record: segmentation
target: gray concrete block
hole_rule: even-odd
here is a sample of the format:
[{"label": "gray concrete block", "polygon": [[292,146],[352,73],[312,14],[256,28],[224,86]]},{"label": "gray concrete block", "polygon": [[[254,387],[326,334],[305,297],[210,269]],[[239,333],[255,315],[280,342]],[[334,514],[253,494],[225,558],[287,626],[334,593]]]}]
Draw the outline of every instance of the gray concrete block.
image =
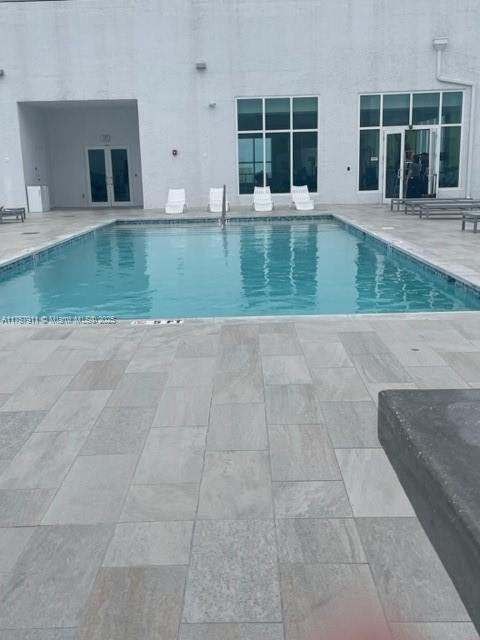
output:
[{"label": "gray concrete block", "polygon": [[480,390],[467,390],[385,391],[380,393],[378,427],[380,440],[395,469],[420,521],[454,583],[475,625],[480,629]]}]

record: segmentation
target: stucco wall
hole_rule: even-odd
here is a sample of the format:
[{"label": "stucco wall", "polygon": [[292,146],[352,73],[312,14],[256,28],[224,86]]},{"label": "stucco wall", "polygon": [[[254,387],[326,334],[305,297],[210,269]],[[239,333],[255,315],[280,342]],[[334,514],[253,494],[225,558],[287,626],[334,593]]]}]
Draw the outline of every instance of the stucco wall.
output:
[{"label": "stucco wall", "polygon": [[[435,81],[435,56],[430,42],[434,36],[447,36],[450,44],[445,56],[445,73],[480,80],[479,0],[404,0],[400,3],[382,0],[174,0],[74,0],[70,2],[0,3],[0,34],[5,75],[0,82],[0,200],[17,205],[24,197],[24,182],[20,152],[17,101],[39,100],[137,99],[145,208],[163,206],[168,186],[186,186],[190,205],[205,203],[209,185],[227,183],[231,202],[237,199],[235,97],[244,96],[316,94],[320,96],[319,165],[319,200],[323,202],[379,201],[380,195],[357,193],[358,96],[360,92],[426,90],[447,87]],[[480,125],[474,139],[473,194],[480,197]],[[204,73],[195,70],[195,61],[206,60],[208,67]],[[170,155],[173,148],[178,149],[177,157]],[[210,102],[216,102],[215,110],[208,107]]]}]

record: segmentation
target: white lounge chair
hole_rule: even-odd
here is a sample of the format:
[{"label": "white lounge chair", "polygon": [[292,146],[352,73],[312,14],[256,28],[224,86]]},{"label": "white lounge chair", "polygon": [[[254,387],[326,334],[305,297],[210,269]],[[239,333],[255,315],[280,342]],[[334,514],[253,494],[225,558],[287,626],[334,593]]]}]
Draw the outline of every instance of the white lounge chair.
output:
[{"label": "white lounge chair", "polygon": [[314,209],[314,203],[309,194],[308,185],[302,186],[292,186],[291,192],[292,200],[292,206],[297,210],[305,211]]},{"label": "white lounge chair", "polygon": [[165,212],[171,214],[181,213],[185,210],[186,204],[186,200],[185,189],[169,189],[167,202],[165,208]]},{"label": "white lounge chair", "polygon": [[[223,193],[223,188],[222,187],[218,188],[210,188],[209,197],[209,203],[208,208],[210,212],[218,213],[222,213]],[[230,210],[229,209],[229,204],[227,200],[226,205],[226,211]]]},{"label": "white lounge chair", "polygon": [[255,187],[253,197],[253,207],[255,211],[260,212],[269,212],[273,210],[273,202],[271,194],[270,187]]}]

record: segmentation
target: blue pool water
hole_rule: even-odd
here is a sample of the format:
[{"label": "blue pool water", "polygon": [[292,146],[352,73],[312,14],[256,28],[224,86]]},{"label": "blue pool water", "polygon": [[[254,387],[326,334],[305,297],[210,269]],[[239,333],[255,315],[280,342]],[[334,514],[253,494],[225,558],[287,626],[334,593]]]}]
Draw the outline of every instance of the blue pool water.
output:
[{"label": "blue pool water", "polygon": [[108,226],[11,269],[0,271],[0,315],[67,316],[104,315],[119,318],[170,318],[294,314],[318,314],[432,311],[480,309],[480,298],[449,281],[432,273],[381,244],[345,228],[339,222],[323,220],[230,223],[224,231],[217,224],[118,224]]}]

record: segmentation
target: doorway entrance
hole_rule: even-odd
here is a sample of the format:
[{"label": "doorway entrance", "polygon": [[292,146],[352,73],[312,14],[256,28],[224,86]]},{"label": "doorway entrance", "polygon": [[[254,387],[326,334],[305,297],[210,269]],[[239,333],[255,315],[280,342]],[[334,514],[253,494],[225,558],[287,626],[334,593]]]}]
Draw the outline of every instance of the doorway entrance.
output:
[{"label": "doorway entrance", "polygon": [[88,147],[87,152],[87,167],[90,203],[93,206],[128,206],[132,203],[131,192],[130,170],[128,149],[124,147],[103,147]]},{"label": "doorway entrance", "polygon": [[438,187],[438,127],[411,129],[396,127],[385,129],[384,136],[383,199],[388,201],[392,198],[411,198],[432,197],[436,195]]}]

